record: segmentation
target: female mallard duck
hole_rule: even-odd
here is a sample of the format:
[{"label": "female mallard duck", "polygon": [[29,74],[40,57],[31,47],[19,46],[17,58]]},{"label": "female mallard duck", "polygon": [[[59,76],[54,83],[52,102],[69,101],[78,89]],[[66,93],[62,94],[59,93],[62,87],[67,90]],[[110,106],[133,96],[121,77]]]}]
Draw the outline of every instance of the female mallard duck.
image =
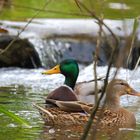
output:
[{"label": "female mallard duck", "polygon": [[[94,89],[94,81],[83,82],[79,83],[75,86],[78,76],[79,72],[79,68],[77,62],[75,60],[71,59],[68,59],[63,61],[58,65],[57,65],[53,68],[49,70],[44,71],[42,74],[48,74],[46,75],[53,74],[58,74],[60,73],[64,75],[65,76],[65,80],[64,85],[56,89],[49,94],[47,98],[50,99],[52,99],[64,101],[77,101],[77,96],[78,98],[78,99],[85,102],[89,102],[89,99],[92,99],[91,103],[93,100],[94,99],[90,97],[93,95]],[[103,80],[99,79],[101,80],[98,79],[98,91],[100,91],[103,85]]]},{"label": "female mallard duck", "polygon": [[[133,88],[130,87],[126,81],[118,79],[113,79],[108,85],[106,89],[106,94],[105,103],[103,107],[98,109],[98,111],[95,118],[93,122],[93,124],[97,129],[101,130],[105,130],[109,131],[115,128],[117,129],[122,128],[135,128],[136,122],[136,121],[135,117],[133,113],[125,109],[120,106],[120,96],[128,94],[129,95],[140,96],[140,93],[136,92]],[[61,101],[49,99],[46,99],[53,104],[55,104],[55,107],[48,107],[47,103],[45,108],[44,108],[38,105],[35,105],[36,107],[39,111],[43,119],[47,125],[51,125],[62,126],[71,125],[84,126],[87,121],[90,114],[91,110],[93,107],[91,105],[76,101]],[[98,123],[98,125],[94,124]]]}]

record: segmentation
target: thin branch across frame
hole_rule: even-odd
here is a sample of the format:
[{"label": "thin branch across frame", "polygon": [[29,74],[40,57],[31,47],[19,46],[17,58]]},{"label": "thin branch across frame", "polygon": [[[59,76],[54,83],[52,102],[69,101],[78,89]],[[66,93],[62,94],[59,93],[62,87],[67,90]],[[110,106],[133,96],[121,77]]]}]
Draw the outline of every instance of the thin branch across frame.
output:
[{"label": "thin branch across frame", "polygon": [[[29,25],[32,21],[33,19],[39,15],[40,11],[37,11],[35,15],[31,18],[20,32],[16,35],[15,39],[12,40],[5,49],[0,51],[0,55],[4,54],[12,45],[18,38],[25,30]],[[43,9],[53,0],[49,0],[43,5],[42,9]]]}]

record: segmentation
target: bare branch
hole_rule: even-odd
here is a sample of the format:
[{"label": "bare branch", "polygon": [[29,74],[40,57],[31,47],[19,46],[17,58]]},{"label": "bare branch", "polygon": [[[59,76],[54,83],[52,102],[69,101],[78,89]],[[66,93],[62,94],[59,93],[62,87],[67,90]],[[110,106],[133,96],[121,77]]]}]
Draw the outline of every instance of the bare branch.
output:
[{"label": "bare branch", "polygon": [[81,7],[91,15],[91,17],[95,18],[99,23],[100,24],[104,25],[108,30],[114,38],[116,42],[116,46],[118,46],[119,40],[118,38],[108,26],[94,13],[96,12],[90,11],[91,10],[87,8],[81,1],[77,0],[77,2],[78,2],[80,7]]},{"label": "bare branch", "polygon": [[130,58],[132,52],[132,48],[133,49],[136,36],[136,32],[139,24],[138,21],[137,17],[136,19],[135,17],[133,28],[132,39],[130,47],[128,56],[127,61],[127,66],[128,66]]}]

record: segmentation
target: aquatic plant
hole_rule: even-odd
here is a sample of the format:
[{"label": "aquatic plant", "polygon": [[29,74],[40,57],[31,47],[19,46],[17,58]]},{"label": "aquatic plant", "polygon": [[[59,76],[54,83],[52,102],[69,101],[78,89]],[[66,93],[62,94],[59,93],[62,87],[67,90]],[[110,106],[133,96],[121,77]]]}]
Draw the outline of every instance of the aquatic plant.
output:
[{"label": "aquatic plant", "polygon": [[0,106],[0,113],[3,113],[12,119],[19,124],[25,127],[30,127],[29,123],[25,120],[14,113],[11,112],[7,110],[2,106]]}]

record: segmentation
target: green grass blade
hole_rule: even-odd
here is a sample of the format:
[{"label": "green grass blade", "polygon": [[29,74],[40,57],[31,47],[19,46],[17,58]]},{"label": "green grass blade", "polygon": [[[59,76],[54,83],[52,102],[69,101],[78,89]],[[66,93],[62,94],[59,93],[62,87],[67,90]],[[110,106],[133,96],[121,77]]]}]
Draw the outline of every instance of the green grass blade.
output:
[{"label": "green grass blade", "polygon": [[22,118],[18,116],[11,112],[10,112],[1,106],[0,107],[0,112],[3,113],[12,119],[16,122],[20,124],[21,125],[22,125],[26,127],[30,127],[30,126],[27,121],[26,121]]},{"label": "green grass blade", "polygon": [[135,18],[134,20],[133,29],[132,36],[134,36],[135,35],[138,28],[139,24],[138,18]]}]

